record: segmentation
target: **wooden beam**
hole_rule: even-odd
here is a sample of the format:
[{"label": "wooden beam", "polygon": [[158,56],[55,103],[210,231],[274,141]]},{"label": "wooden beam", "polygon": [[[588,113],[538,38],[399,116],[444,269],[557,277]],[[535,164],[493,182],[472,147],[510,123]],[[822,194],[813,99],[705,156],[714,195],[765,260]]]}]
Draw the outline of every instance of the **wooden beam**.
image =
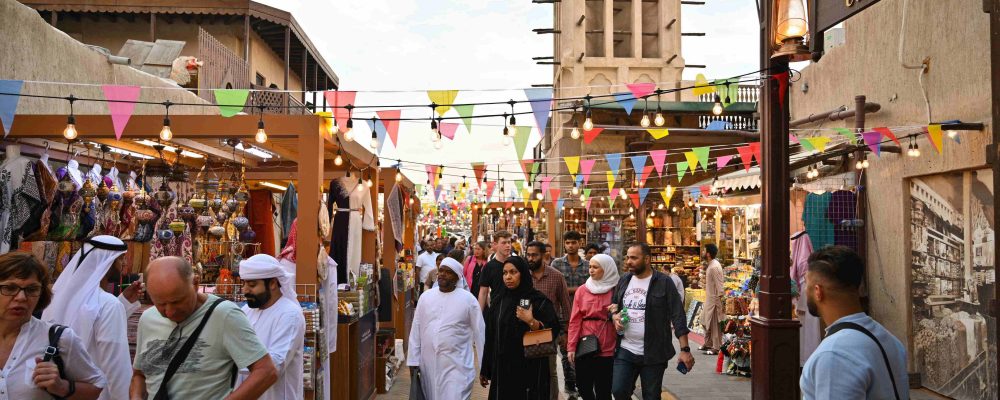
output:
[{"label": "wooden beam", "polygon": [[155,42],[156,38],[156,26],[157,14],[155,13],[150,13],[150,20],[149,41],[151,42]]},{"label": "wooden beam", "polygon": [[[155,158],[160,158],[160,154],[153,148],[129,141],[121,141],[109,139],[94,139],[93,142],[128,151],[135,153],[141,154]],[[199,168],[204,164],[204,160],[201,160],[189,157],[185,157],[181,159],[182,164],[192,167]],[[175,163],[177,160],[176,153],[164,151],[163,158],[170,163]]]},{"label": "wooden beam", "polygon": [[258,163],[255,159],[242,156],[239,151],[235,154],[231,151],[209,145],[190,139],[173,139],[170,143],[186,148],[214,157],[239,163],[242,162],[249,168],[256,167]]},{"label": "wooden beam", "polygon": [[[177,138],[238,138],[251,140],[256,132],[259,117],[255,115],[239,115],[227,118],[216,115],[171,115],[171,126]],[[29,137],[61,139],[66,123],[66,115],[18,115],[9,134],[15,137]],[[314,124],[318,123],[320,117],[313,115],[280,115],[268,114],[264,119],[269,138],[297,138],[299,133]],[[111,118],[106,115],[75,115],[76,127],[80,134],[79,139],[86,140],[101,138],[115,138]],[[163,115],[132,115],[122,136],[127,139],[157,139],[163,122]],[[364,154],[368,152],[362,146],[357,145],[362,151],[355,154]]]},{"label": "wooden beam", "polygon": [[[250,46],[251,40],[250,25],[250,15],[248,14],[244,16],[243,39],[244,39],[243,48],[243,57],[245,62],[249,65],[250,61]],[[253,71],[250,72],[252,75]]]},{"label": "wooden beam", "polygon": [[263,144],[259,143],[255,143],[255,145],[275,154],[276,154],[281,158],[287,160],[296,160],[300,154],[294,151],[277,144],[272,141],[269,141]]},{"label": "wooden beam", "polygon": [[[291,167],[278,170],[258,171],[251,170],[246,172],[245,179],[252,181],[298,181],[298,171],[296,167]],[[328,181],[342,177],[346,175],[346,171],[324,171],[322,177],[322,181]]]},{"label": "wooden beam", "polygon": [[300,130],[298,140],[298,153],[299,153],[297,174],[298,182],[298,205],[299,215],[308,216],[298,220],[298,230],[301,234],[297,238],[297,251],[302,257],[298,259],[296,266],[296,284],[316,284],[318,280],[318,258],[321,239],[318,234],[318,219],[314,217],[319,215],[321,204],[323,161],[322,157],[324,125],[317,119],[313,119],[312,130]]},{"label": "wooden beam", "polygon": [[[290,28],[285,26],[284,35],[284,83],[282,89],[288,90],[289,81],[290,61]],[[290,111],[287,107],[289,104],[288,99],[289,97],[286,93],[283,97],[284,101],[284,113],[286,114]]]}]

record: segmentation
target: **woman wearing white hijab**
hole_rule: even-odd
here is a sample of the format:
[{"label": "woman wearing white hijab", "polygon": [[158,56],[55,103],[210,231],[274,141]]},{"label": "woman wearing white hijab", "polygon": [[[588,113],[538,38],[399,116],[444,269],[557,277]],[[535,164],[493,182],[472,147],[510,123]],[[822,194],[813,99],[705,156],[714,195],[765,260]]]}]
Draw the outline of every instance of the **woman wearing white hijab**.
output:
[{"label": "woman wearing white hijab", "polygon": [[[610,319],[608,308],[612,301],[613,292],[620,279],[618,269],[612,257],[605,254],[597,254],[590,259],[589,264],[590,278],[576,291],[569,323],[568,348],[568,359],[575,365],[577,385],[581,398],[585,400],[598,399],[611,399],[611,392],[613,357],[617,338],[614,326]],[[598,350],[585,356],[576,357],[579,342],[586,337],[588,341],[596,339]]]}]

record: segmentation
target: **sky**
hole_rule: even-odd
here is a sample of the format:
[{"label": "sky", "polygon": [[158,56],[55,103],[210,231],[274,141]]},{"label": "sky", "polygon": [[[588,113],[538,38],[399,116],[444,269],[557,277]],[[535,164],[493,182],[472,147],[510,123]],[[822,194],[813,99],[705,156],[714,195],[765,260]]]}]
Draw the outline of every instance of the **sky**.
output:
[{"label": "sky", "polygon": [[[416,105],[430,103],[425,90],[461,90],[455,102],[525,100],[523,89],[535,84],[552,84],[553,66],[535,64],[531,57],[552,56],[552,35],[537,35],[531,29],[550,28],[554,25],[552,4],[535,4],[528,0],[370,0],[360,1],[326,0],[257,0],[267,4],[291,12],[327,62],[340,78],[341,90],[357,90],[357,104]],[[705,32],[706,37],[685,37],[681,46],[687,64],[705,64],[707,69],[685,69],[684,79],[693,79],[696,74],[703,73],[710,79],[727,77],[758,69],[757,22],[755,0],[707,0],[704,6],[683,5],[680,20],[683,32]],[[498,161],[508,162],[501,167],[507,180],[524,179],[514,161],[518,158],[514,146],[502,145],[502,120],[498,118],[476,120],[470,134],[464,126],[459,127],[454,141],[444,140],[444,148],[434,149],[428,121],[401,122],[397,147],[387,143],[382,150],[383,166],[402,160],[405,174],[416,183],[425,183],[427,176],[422,163],[450,164],[478,161],[493,164],[491,178],[496,174]],[[445,167],[444,183],[457,183],[463,179],[456,175],[473,172]],[[403,108],[403,118],[430,116],[429,107]],[[508,112],[509,106],[476,106],[475,115]],[[366,143],[371,134],[366,125],[355,121],[358,136]],[[518,117],[518,125],[535,124],[530,114]],[[541,139],[535,129],[528,143],[529,151]],[[517,105],[516,112],[528,111],[530,106]],[[371,117],[369,112],[357,114],[357,118]]]}]

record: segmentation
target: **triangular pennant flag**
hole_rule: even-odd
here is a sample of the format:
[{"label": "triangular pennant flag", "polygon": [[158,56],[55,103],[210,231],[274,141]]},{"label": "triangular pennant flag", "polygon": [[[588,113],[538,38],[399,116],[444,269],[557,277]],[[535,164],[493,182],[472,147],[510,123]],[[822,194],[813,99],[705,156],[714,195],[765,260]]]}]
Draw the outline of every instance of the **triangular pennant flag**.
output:
[{"label": "triangular pennant flag", "polygon": [[536,177],[539,173],[540,165],[541,164],[536,162],[531,165],[531,174]]},{"label": "triangular pennant flag", "polygon": [[759,142],[752,142],[748,144],[748,145],[751,151],[752,156],[755,158],[758,165],[761,164],[761,143]]},{"label": "triangular pennant flag", "polygon": [[696,147],[691,150],[696,154],[698,162],[701,164],[703,170],[707,171],[709,161],[709,157],[710,147],[706,146],[702,147]]},{"label": "triangular pennant flag", "polygon": [[803,150],[808,151],[816,151],[815,147],[810,139],[812,138],[804,138],[800,141],[798,141]]},{"label": "triangular pennant flag", "polygon": [[513,204],[513,201],[506,201],[504,204],[506,209],[510,209]]},{"label": "triangular pennant flag", "polygon": [[519,193],[523,191],[524,189],[524,185],[525,181],[521,180],[516,180],[515,183],[516,192]]},{"label": "triangular pennant flag", "polygon": [[614,174],[610,171],[605,171],[606,173],[607,183],[610,191],[614,186],[615,184],[615,174]]},{"label": "triangular pennant flag", "polygon": [[613,95],[615,98],[617,103],[622,106],[626,113],[630,115],[636,102],[639,100],[629,92],[621,92],[619,93],[614,93]]},{"label": "triangular pennant flag", "polygon": [[815,137],[813,138],[809,138],[808,140],[815,150],[821,153],[825,152],[828,143],[832,140],[828,137]]},{"label": "triangular pennant flag", "polygon": [[661,197],[663,198],[665,207],[666,206],[668,206],[672,197],[674,189],[670,186],[667,187],[660,191]]},{"label": "triangular pennant flag", "polygon": [[639,203],[640,205],[644,204],[644,202],[650,190],[649,188],[639,188],[638,191]]},{"label": "triangular pennant flag", "polygon": [[659,176],[663,176],[664,172],[664,167],[665,159],[667,152],[666,150],[653,150],[648,152],[652,162],[655,170]]},{"label": "triangular pennant flag", "polygon": [[940,154],[942,151],[942,130],[941,125],[937,124],[928,125],[926,132],[928,133],[929,139],[936,151]]},{"label": "triangular pennant flag", "polygon": [[535,215],[537,215],[540,201],[538,200],[531,200],[530,202]]},{"label": "triangular pennant flag", "polygon": [[700,189],[696,187],[689,188],[689,192],[693,201],[698,201],[702,194]]},{"label": "triangular pennant flag", "polygon": [[367,119],[366,122],[370,130],[375,132],[378,140],[378,146],[376,152],[379,155],[385,143],[386,133],[386,129],[380,120],[376,120],[374,121],[370,119]]},{"label": "triangular pennant flag", "polygon": [[437,201],[441,198],[440,197],[442,191],[442,187],[439,185],[435,187],[434,192],[435,197],[435,201]]},{"label": "triangular pennant flag", "polygon": [[595,159],[585,159],[580,161],[580,168],[583,184],[588,184],[592,170],[597,160]]},{"label": "triangular pennant flag", "polygon": [[425,168],[428,175],[428,181],[432,185],[434,185],[436,181],[437,177],[437,166],[433,165],[425,165]]},{"label": "triangular pennant flag", "polygon": [[727,107],[738,100],[739,86],[739,79],[729,79],[728,95],[729,99],[723,99],[723,101],[727,102]]},{"label": "triangular pennant flag", "polygon": [[[643,154],[639,155],[630,156],[630,159],[634,173],[638,175],[642,174],[647,160],[647,155]],[[639,178],[641,179],[641,175]]]},{"label": "triangular pennant flag", "polygon": [[856,137],[854,133],[851,129],[845,128],[831,128],[840,135],[844,136],[849,139],[853,141]]},{"label": "triangular pennant flag", "polygon": [[525,188],[521,190],[521,196],[525,207],[529,206],[529,203],[531,199],[531,192],[529,189]]},{"label": "triangular pennant flag", "polygon": [[487,199],[491,199],[493,197],[493,193],[497,182],[495,181],[490,181],[486,183],[487,189],[486,187],[486,191]]},{"label": "triangular pennant flag", "polygon": [[543,195],[543,196],[548,193],[549,193],[549,189],[551,182],[554,178],[555,177],[548,176],[541,178],[541,191]]},{"label": "triangular pennant flag", "polygon": [[691,172],[695,172],[697,167],[698,162],[698,158],[697,154],[693,151],[683,152],[686,159],[686,164]]},{"label": "triangular pennant flag", "polygon": [[619,188],[614,188],[609,190],[609,203],[610,203],[609,207],[612,207],[614,202],[618,197],[621,189]]},{"label": "triangular pennant flag", "polygon": [[450,140],[454,140],[455,134],[459,125],[458,123],[441,122],[439,125],[439,131],[443,137],[445,137]]},{"label": "triangular pennant flag", "polygon": [[477,183],[477,186],[481,188],[486,166],[482,163],[472,163],[472,168],[473,168]]},{"label": "triangular pennant flag", "polygon": [[729,161],[733,158],[733,155],[724,155],[726,156],[721,156],[717,157],[717,161],[716,170],[720,170],[728,165]]},{"label": "triangular pennant flag", "polygon": [[877,155],[875,156],[880,156],[880,150],[882,133],[874,131],[870,131],[868,132],[863,132],[862,135],[864,141],[871,151]]},{"label": "triangular pennant flag", "polygon": [[898,146],[902,146],[899,140],[889,128],[885,127],[877,127],[873,130],[880,133],[894,142]]},{"label": "triangular pennant flag", "polygon": [[647,129],[647,132],[655,139],[661,139],[669,135],[669,131],[665,128],[660,128],[662,129]]},{"label": "triangular pennant flag", "polygon": [[527,147],[528,140],[530,136],[531,130],[531,126],[517,126],[515,134],[514,139],[515,148],[518,159],[523,159],[525,151]]},{"label": "triangular pennant flag", "polygon": [[565,198],[561,198],[557,200],[556,204],[556,208],[557,212],[561,212],[562,208],[563,209],[566,199]]},{"label": "triangular pennant flag", "polygon": [[677,173],[678,177],[678,181],[680,181],[684,176],[689,168],[689,163],[686,161],[676,162]]},{"label": "triangular pennant flag", "polygon": [[638,193],[629,193],[629,197],[631,200],[635,208],[637,208],[640,206],[640,202],[639,195]]},{"label": "triangular pennant flag", "polygon": [[584,144],[588,144],[592,143],[595,138],[600,135],[604,128],[599,128],[595,127],[588,131],[584,130]]},{"label": "triangular pennant flag", "polygon": [[729,94],[729,88],[727,84],[727,80],[721,79],[713,81],[715,88],[716,94],[718,95],[722,105],[727,108],[732,102],[733,98],[735,98],[735,92],[732,97]]},{"label": "triangular pennant flag", "polygon": [[787,90],[789,78],[789,71],[785,71],[773,75],[773,78],[778,80],[779,86],[779,105],[783,110],[785,102],[785,97],[788,91]]},{"label": "triangular pennant flag", "polygon": [[561,193],[561,190],[557,188],[554,188],[550,189],[550,200],[554,203],[558,200]]},{"label": "triangular pennant flag", "polygon": [[588,196],[584,204],[586,210],[589,212],[591,207],[592,199],[592,198]]},{"label": "triangular pennant flag", "polygon": [[800,143],[800,141],[796,135],[792,133],[789,133],[789,142],[792,143]]},{"label": "triangular pennant flag", "polygon": [[710,85],[707,79],[703,74],[700,73],[696,75],[695,86],[691,92],[696,96],[700,96],[706,94],[715,93],[715,86]]},{"label": "triangular pennant flag", "polygon": [[462,119],[464,124],[466,127],[468,132],[471,134],[472,124],[472,118],[474,108],[474,104],[468,104],[466,105],[462,105],[454,106],[456,111]]},{"label": "triangular pennant flag", "polygon": [[552,106],[553,88],[530,88],[524,90],[526,96],[529,100],[536,123],[541,137],[545,137],[545,132]]},{"label": "triangular pennant flag", "polygon": [[654,167],[650,165],[647,165],[642,172],[639,185],[641,187],[645,186],[646,180],[650,177]]},{"label": "triangular pennant flag", "polygon": [[120,140],[123,132],[134,110],[136,104],[134,102],[139,98],[141,90],[140,86],[110,85],[102,85],[102,89],[104,93],[110,116],[111,116],[116,138]]},{"label": "triangular pennant flag", "polygon": [[605,158],[608,164],[609,170],[613,175],[617,175],[619,170],[620,165],[621,153],[609,153],[605,154]]},{"label": "triangular pennant flag", "polygon": [[434,90],[432,91],[427,91],[428,97],[433,103],[438,105],[435,109],[439,116],[443,116],[451,108],[451,104],[453,104],[458,94],[459,90]]},{"label": "triangular pennant flag", "polygon": [[214,89],[214,95],[216,103],[219,107],[220,114],[224,117],[231,117],[242,111],[249,94],[249,90],[243,89]]},{"label": "triangular pennant flag", "polygon": [[579,171],[580,163],[580,156],[567,156],[563,158],[568,171],[575,181],[577,175]]},{"label": "triangular pennant flag", "polygon": [[715,121],[710,122],[708,126],[706,126],[705,130],[727,130],[731,128],[731,123],[727,121],[717,120],[713,120]]},{"label": "triangular pennant flag", "polygon": [[589,200],[591,197],[591,193],[592,189],[588,188],[587,189],[583,189],[582,191],[584,198],[586,198],[589,202]]},{"label": "triangular pennant flag", "polygon": [[642,98],[647,96],[651,94],[655,91],[656,87],[656,83],[634,83],[630,84],[626,84],[626,86],[630,91],[634,97],[638,98]]},{"label": "triangular pennant flag", "polygon": [[712,186],[710,185],[703,185],[699,187],[701,193],[707,195],[711,194],[712,190]]},{"label": "triangular pennant flag", "polygon": [[746,171],[749,171],[751,167],[753,156],[750,146],[742,146],[737,148],[739,155],[744,166]]},{"label": "triangular pennant flag", "polygon": [[535,160],[533,159],[527,159],[519,161],[522,168],[522,172],[524,173],[526,181],[531,182],[532,180],[531,175],[531,167]]},{"label": "triangular pennant flag", "polygon": [[401,116],[401,110],[384,110],[375,112],[382,123],[394,147],[397,146],[399,126],[399,119]]},{"label": "triangular pennant flag", "polygon": [[21,91],[23,84],[23,80],[0,80],[0,92],[10,94],[8,95],[0,95],[0,123],[2,123],[4,130],[4,137],[10,134],[11,128],[19,101]]},{"label": "triangular pennant flag", "polygon": [[330,90],[323,93],[329,106],[333,108],[333,112],[335,121],[340,129],[346,129],[346,124],[350,116],[350,111],[344,107],[348,105],[354,105],[357,92],[353,91],[336,91]]}]

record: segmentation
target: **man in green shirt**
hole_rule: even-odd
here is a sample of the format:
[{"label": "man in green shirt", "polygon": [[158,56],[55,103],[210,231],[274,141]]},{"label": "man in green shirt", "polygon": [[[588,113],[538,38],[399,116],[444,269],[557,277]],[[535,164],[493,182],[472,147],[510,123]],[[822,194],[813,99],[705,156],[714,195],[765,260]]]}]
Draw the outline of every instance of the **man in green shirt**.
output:
[{"label": "man in green shirt", "polygon": [[[167,383],[167,397],[175,399],[257,399],[277,380],[277,371],[267,351],[259,340],[246,316],[234,302],[222,301],[213,310],[193,347]],[[176,257],[162,257],[151,262],[147,271],[147,291],[155,307],[144,312],[139,321],[135,361],[130,393],[131,399],[153,398],[162,384],[168,365],[199,325],[207,312],[219,298],[213,295],[199,293],[191,265],[186,260]],[[232,386],[235,370],[248,367],[250,374],[234,392]]]}]

